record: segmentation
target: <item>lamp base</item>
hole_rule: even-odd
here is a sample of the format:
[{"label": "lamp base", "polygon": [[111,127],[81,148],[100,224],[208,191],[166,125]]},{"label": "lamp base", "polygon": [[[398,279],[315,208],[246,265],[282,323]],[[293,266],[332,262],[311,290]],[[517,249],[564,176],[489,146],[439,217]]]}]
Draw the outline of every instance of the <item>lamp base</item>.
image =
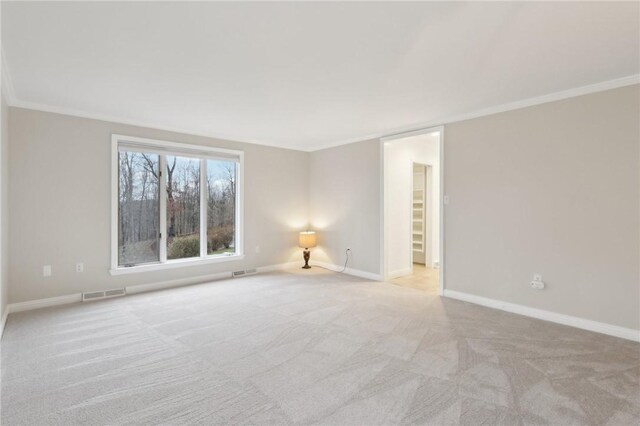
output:
[{"label": "lamp base", "polygon": [[301,268],[304,269],[309,269],[312,267],[308,264],[310,257],[310,251],[307,249],[306,248],[303,252],[303,258],[305,262],[305,265]]}]

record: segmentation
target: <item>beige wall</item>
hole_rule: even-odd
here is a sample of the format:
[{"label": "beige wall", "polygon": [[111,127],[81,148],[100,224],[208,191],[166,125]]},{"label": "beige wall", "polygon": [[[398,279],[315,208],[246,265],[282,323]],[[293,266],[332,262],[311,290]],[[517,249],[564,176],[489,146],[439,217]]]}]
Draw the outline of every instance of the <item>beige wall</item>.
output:
[{"label": "beige wall", "polygon": [[[450,195],[450,203],[445,209],[445,244],[446,288],[452,290],[634,329],[640,329],[640,134],[639,86],[635,85],[452,124],[444,126],[445,194]],[[372,140],[311,153],[311,216],[313,225],[321,231],[322,248],[316,258],[339,264],[346,246],[355,247],[352,267],[379,273],[379,195],[380,161],[378,140]],[[531,290],[529,283],[534,273],[541,273],[548,286],[544,291]]]},{"label": "beige wall", "polygon": [[[308,218],[308,153],[290,150],[199,137],[94,120],[9,107],[10,135],[10,234],[11,260],[9,269],[10,291],[9,298],[11,303],[88,291],[150,283],[210,274],[225,271],[276,264],[298,259],[299,254],[296,245],[297,232],[306,227]],[[111,133],[245,150],[245,259],[226,263],[114,276],[109,275],[110,257],[110,189]],[[49,278],[42,278],[42,267],[45,263],[52,265],[53,275]],[[85,273],[75,273],[75,262],[84,262]],[[260,253],[256,253],[256,246],[260,246]]]},{"label": "beige wall", "polygon": [[[445,191],[451,198],[446,210],[446,268],[448,289],[635,329],[640,328],[639,221],[639,159],[640,129],[639,86],[636,85],[448,125],[445,131]],[[534,273],[541,273],[548,286],[544,291],[533,291],[528,285]]]},{"label": "beige wall", "polygon": [[310,156],[310,222],[312,229],[318,231],[319,246],[312,251],[312,260],[326,262],[336,265],[343,265],[345,260],[345,249],[351,248],[351,258],[347,267],[374,274],[380,274],[380,146],[376,139],[312,152]]},{"label": "beige wall", "polygon": [[[319,232],[319,243],[311,259],[341,265],[346,247],[353,251],[349,267],[374,274],[380,274],[380,145],[376,139],[307,153],[204,138],[9,107],[10,162],[9,199],[11,261],[9,271],[11,303],[91,290],[141,284],[298,260],[301,254],[295,246],[297,231],[309,225]],[[445,129],[445,193],[451,197],[445,212],[447,289],[636,329],[640,328],[640,92],[636,85],[447,125]],[[246,150],[245,241],[247,259],[233,263],[111,277],[109,273],[110,133],[172,140]],[[542,291],[531,290],[528,285],[533,273],[542,273],[548,287]],[[53,264],[53,278],[42,278],[43,264]],[[85,262],[85,274],[75,274],[74,267],[76,261]]]},{"label": "beige wall", "polygon": [[0,92],[0,105],[1,109],[0,126],[0,318],[3,318],[8,300],[8,281],[9,249],[8,251],[9,234],[8,209],[9,211],[8,195],[9,171],[8,167],[9,163],[8,154],[8,108],[4,94]]}]

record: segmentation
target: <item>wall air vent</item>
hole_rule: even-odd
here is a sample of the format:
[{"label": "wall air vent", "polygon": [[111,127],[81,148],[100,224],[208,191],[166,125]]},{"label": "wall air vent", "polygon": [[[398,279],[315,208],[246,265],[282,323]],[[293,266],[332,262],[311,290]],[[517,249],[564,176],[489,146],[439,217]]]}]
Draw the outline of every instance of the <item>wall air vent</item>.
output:
[{"label": "wall air vent", "polygon": [[233,271],[232,273],[232,277],[239,277],[248,275],[252,275],[257,273],[257,269],[252,269],[243,270]]},{"label": "wall air vent", "polygon": [[114,289],[102,291],[90,292],[86,293],[82,293],[82,302],[96,300],[107,298],[110,298],[119,296],[123,296],[127,293],[123,287],[118,289]]},{"label": "wall air vent", "polygon": [[105,296],[103,291],[97,291],[99,292],[95,292],[83,293],[82,301],[90,300],[104,298],[104,296]]},{"label": "wall air vent", "polygon": [[119,288],[121,289],[114,289],[105,291],[105,297],[112,297],[119,296],[123,296],[126,294],[124,288]]}]

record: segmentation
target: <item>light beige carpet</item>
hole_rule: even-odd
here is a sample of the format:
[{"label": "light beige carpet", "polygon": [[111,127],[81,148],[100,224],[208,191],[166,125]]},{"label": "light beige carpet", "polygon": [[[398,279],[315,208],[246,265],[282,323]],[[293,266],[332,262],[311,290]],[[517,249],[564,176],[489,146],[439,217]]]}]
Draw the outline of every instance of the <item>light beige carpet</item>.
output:
[{"label": "light beige carpet", "polygon": [[623,425],[638,424],[640,417],[640,344],[450,300],[413,289],[313,269],[305,272],[273,273],[91,303],[72,305],[10,315],[2,343],[2,425],[87,424],[335,424],[346,425],[401,424],[562,424]]}]

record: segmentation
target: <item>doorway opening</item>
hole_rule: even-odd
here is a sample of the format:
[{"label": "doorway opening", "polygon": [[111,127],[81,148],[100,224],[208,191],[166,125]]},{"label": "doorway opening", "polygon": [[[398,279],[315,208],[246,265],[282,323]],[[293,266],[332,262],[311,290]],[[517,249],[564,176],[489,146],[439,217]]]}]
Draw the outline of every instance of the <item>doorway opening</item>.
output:
[{"label": "doorway opening", "polygon": [[394,284],[413,288],[436,294],[442,294],[444,289],[443,234],[443,177],[442,158],[443,128],[440,127],[382,139],[383,191],[383,234],[382,259],[384,280]]}]

